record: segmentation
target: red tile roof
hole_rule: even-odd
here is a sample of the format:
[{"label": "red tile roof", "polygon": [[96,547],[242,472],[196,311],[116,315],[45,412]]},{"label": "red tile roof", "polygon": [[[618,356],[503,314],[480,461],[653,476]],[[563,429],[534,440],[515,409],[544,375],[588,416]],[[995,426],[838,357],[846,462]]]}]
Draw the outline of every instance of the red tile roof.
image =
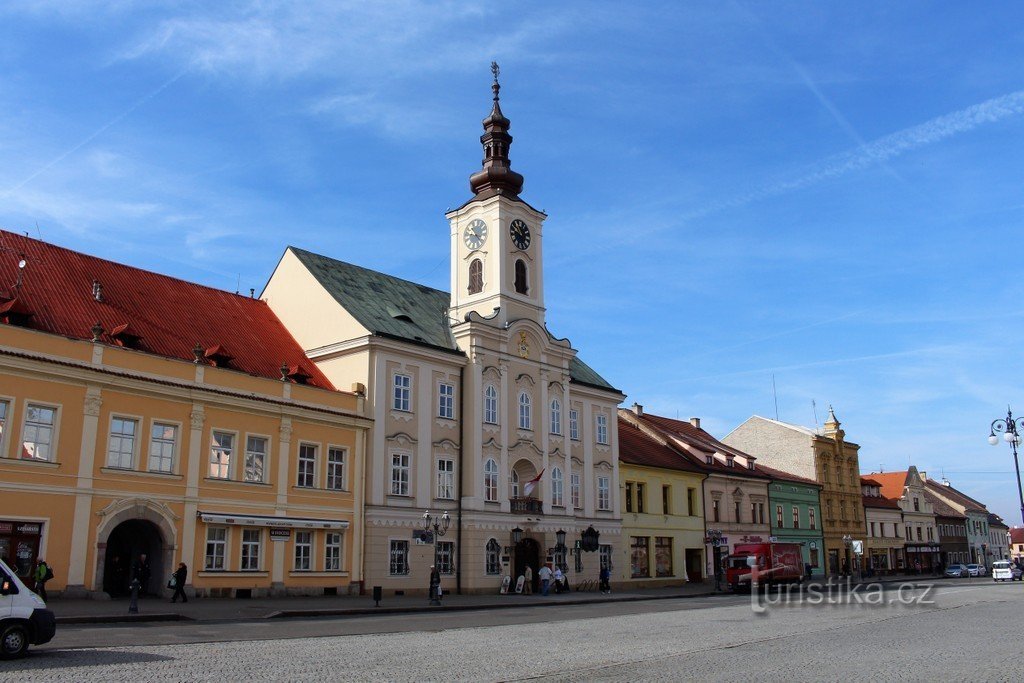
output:
[{"label": "red tile roof", "polygon": [[900,509],[898,501],[882,496],[870,496],[862,495],[862,503],[864,507],[891,509]]},{"label": "red tile roof", "polygon": [[619,445],[619,460],[624,463],[691,472],[702,473],[701,469],[692,462],[688,457],[661,443],[644,433],[637,427],[620,417],[618,425]]},{"label": "red tile roof", "polygon": [[874,479],[868,476],[862,475],[860,476],[862,486],[863,485],[874,486],[881,486],[881,483]]},{"label": "red tile roof", "polygon": [[757,470],[769,475],[774,480],[788,481],[807,485],[811,485],[822,489],[822,484],[814,480],[806,478],[781,470],[763,465],[759,463],[754,463]]},{"label": "red tile roof", "polygon": [[[265,378],[280,379],[282,364],[301,367],[313,385],[333,390],[333,386],[312,362],[265,302],[83,254],[6,231],[0,231],[0,304],[23,313],[15,318],[24,327],[76,339],[93,339],[92,328],[98,321],[103,328],[100,340],[111,345],[119,339],[123,345],[153,354],[193,362],[193,349],[199,344],[205,361]],[[99,302],[94,296],[94,281],[103,289]],[[19,273],[18,260],[25,259],[26,267]],[[14,288],[20,274],[22,284]]]},{"label": "red tile roof", "polygon": [[965,515],[959,512],[943,500],[927,487],[925,488],[925,498],[932,504],[934,513],[938,516],[955,518],[961,520],[966,519]]},{"label": "red tile roof", "polygon": [[[709,455],[717,451],[727,455],[731,454],[740,457],[747,458],[752,457],[746,453],[719,441],[709,433],[691,423],[658,416],[645,412],[635,418],[655,429],[678,439],[700,453]],[[758,468],[752,470],[744,466],[731,467],[715,459],[713,464],[708,465],[704,459],[688,452],[688,457],[703,471],[760,479],[768,479],[770,475],[760,472]]]},{"label": "red tile roof", "polygon": [[954,501],[958,504],[964,506],[966,510],[988,514],[984,504],[974,499],[955,488],[947,484],[943,484],[929,478],[926,482],[926,487],[943,496]]},{"label": "red tile roof", "polygon": [[906,481],[908,473],[906,470],[899,472],[894,472],[872,473],[868,475],[880,485],[882,496],[896,500],[902,498],[904,494]]},{"label": "red tile roof", "polygon": [[1012,528],[1009,530],[1010,538],[1010,542],[1014,544],[1024,544],[1024,528],[1020,527],[1016,528]]}]

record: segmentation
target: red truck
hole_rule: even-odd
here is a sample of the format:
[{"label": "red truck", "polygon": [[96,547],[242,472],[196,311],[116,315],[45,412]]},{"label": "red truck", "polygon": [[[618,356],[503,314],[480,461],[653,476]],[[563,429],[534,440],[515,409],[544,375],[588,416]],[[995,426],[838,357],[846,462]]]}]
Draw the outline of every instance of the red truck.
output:
[{"label": "red truck", "polygon": [[726,580],[733,591],[750,589],[751,573],[749,558],[754,557],[759,571],[758,582],[762,586],[784,583],[798,583],[803,580],[804,574],[801,545],[797,543],[753,543],[736,545],[733,552],[726,559]]}]

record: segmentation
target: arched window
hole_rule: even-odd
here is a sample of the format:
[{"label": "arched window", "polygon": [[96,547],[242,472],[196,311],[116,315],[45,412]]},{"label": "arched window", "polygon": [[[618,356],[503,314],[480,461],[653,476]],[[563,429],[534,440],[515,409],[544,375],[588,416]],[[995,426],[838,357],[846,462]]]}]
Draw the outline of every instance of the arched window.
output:
[{"label": "arched window", "polygon": [[485,389],[484,396],[484,422],[491,424],[498,424],[498,404],[497,391],[493,385],[488,384]]},{"label": "arched window", "polygon": [[527,267],[525,263],[522,259],[517,259],[514,268],[514,285],[516,293],[524,294],[528,294],[528,284]]},{"label": "arched window", "polygon": [[529,394],[524,391],[519,394],[519,429],[529,430],[532,429],[531,402]]},{"label": "arched window", "polygon": [[500,575],[501,567],[500,557],[501,553],[501,547],[496,539],[492,538],[487,542],[485,549],[485,573],[488,575]]},{"label": "arched window", "polygon": [[550,432],[557,435],[561,435],[561,408],[560,403],[557,398],[551,401],[550,408]]},{"label": "arched window", "polygon": [[468,294],[474,294],[481,292],[483,288],[483,274],[482,261],[479,259],[475,259],[470,263],[469,270],[469,275]]},{"label": "arched window", "polygon": [[514,469],[511,474],[510,482],[511,490],[511,498],[519,498],[519,477],[517,472]]},{"label": "arched window", "polygon": [[563,477],[562,470],[555,466],[552,470],[551,480],[552,502],[552,506],[564,506],[563,493]]},{"label": "arched window", "polygon": [[491,502],[496,502],[498,499],[498,465],[494,459],[488,459],[485,464],[484,471],[485,500]]}]

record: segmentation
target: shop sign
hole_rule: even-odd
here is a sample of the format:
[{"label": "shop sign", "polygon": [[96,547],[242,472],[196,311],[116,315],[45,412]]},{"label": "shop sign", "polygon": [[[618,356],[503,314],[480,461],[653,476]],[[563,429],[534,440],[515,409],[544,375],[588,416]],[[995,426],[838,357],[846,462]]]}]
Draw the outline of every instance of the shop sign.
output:
[{"label": "shop sign", "polygon": [[40,531],[40,524],[20,524],[17,528],[18,533],[24,534],[39,535]]},{"label": "shop sign", "polygon": [[269,528],[269,534],[271,541],[286,541],[290,539],[291,535],[291,529],[287,528]]},{"label": "shop sign", "polygon": [[0,522],[0,534],[8,534],[13,533],[13,523],[9,522]]}]

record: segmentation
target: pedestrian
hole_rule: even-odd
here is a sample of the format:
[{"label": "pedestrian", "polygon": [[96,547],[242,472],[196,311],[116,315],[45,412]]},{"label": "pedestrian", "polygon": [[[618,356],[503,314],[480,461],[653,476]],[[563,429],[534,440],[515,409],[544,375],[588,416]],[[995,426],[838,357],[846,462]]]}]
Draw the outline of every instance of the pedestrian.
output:
[{"label": "pedestrian", "polygon": [[434,599],[440,600],[440,592],[441,578],[436,566],[432,565],[430,568],[430,582],[429,582],[431,598]]},{"label": "pedestrian", "polygon": [[173,573],[174,591],[171,602],[175,603],[180,595],[183,603],[188,603],[187,595],[183,591],[187,580],[188,569],[185,563],[181,562],[175,572]]},{"label": "pedestrian", "polygon": [[849,561],[845,558],[842,563],[842,576],[846,577],[850,575],[850,570]]},{"label": "pedestrian", "polygon": [[531,567],[527,564],[525,567],[524,574],[523,573],[524,578],[523,595],[528,595],[532,594],[532,590],[533,572]]},{"label": "pedestrian", "polygon": [[146,595],[148,592],[148,583],[150,576],[150,566],[146,554],[144,553],[139,555],[138,559],[133,564],[131,570],[131,580],[137,580],[139,584],[138,589],[139,595]]},{"label": "pedestrian", "polygon": [[610,571],[607,564],[602,564],[599,574],[599,588],[602,593],[610,594]]},{"label": "pedestrian", "polygon": [[920,575],[921,573],[922,566],[920,560],[918,559],[919,560],[915,560],[914,566],[915,572],[916,574]]},{"label": "pedestrian", "polygon": [[45,585],[47,581],[54,577],[51,570],[44,559],[39,558],[33,574],[34,582],[34,591],[44,602],[47,601],[47,595]]},{"label": "pedestrian", "polygon": [[552,571],[546,562],[539,570],[539,576],[541,583],[541,593],[544,597],[548,595],[552,575]]},{"label": "pedestrian", "polygon": [[808,562],[809,563],[805,563],[805,572],[806,578],[807,580],[811,580],[812,576],[812,565]]},{"label": "pedestrian", "polygon": [[560,567],[556,566],[553,575],[555,590],[556,594],[562,593],[565,589],[564,583],[565,579],[564,575]]}]

